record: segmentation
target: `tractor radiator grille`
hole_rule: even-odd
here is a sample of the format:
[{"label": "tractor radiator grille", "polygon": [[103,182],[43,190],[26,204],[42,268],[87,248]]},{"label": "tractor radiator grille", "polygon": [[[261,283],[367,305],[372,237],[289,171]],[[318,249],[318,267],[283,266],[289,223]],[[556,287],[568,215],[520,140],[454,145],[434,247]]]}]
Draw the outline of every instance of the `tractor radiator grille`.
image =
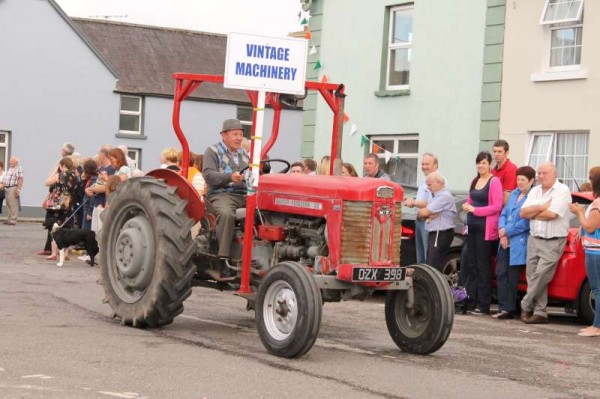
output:
[{"label": "tractor radiator grille", "polygon": [[[392,260],[392,264],[399,264],[400,260],[401,222],[401,204],[396,204],[394,211],[394,219],[389,221],[386,225],[382,226],[376,218],[372,218],[372,209],[373,203],[367,202],[344,201],[343,213],[341,255],[340,262],[346,264],[370,264],[370,259],[371,243],[373,238],[373,248],[377,247],[377,254],[373,254],[371,258],[375,261],[384,261],[389,259],[389,255],[386,248],[390,241],[385,239],[383,243],[379,241],[379,233],[383,227],[384,232],[388,232],[392,226],[394,232]],[[384,245],[385,250],[380,258],[378,249],[380,245]],[[377,234],[373,234],[374,229]]]}]

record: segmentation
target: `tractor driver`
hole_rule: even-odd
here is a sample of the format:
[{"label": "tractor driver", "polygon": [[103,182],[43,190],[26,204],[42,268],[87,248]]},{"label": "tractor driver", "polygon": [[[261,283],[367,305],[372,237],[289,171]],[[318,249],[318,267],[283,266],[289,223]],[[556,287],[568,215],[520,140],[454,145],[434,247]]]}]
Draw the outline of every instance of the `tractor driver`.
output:
[{"label": "tractor driver", "polygon": [[237,208],[246,208],[246,184],[240,171],[249,165],[249,157],[242,147],[243,138],[243,127],[238,119],[228,119],[223,122],[221,133],[222,141],[208,148],[204,155],[202,172],[208,188],[208,198],[215,209],[217,217],[217,237],[219,246],[218,257],[228,260],[230,256],[230,249],[234,234],[235,220],[235,212]]}]

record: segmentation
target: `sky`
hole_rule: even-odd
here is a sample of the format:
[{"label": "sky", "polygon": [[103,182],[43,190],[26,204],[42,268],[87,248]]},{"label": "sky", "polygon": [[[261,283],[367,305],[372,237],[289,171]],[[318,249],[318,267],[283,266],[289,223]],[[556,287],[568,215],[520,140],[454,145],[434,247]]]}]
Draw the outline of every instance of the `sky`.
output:
[{"label": "sky", "polygon": [[131,23],[171,27],[185,29],[208,32],[225,33],[234,32],[256,34],[267,36],[286,36],[290,32],[303,30],[297,17],[301,7],[299,0],[55,0],[69,16],[100,19]]}]

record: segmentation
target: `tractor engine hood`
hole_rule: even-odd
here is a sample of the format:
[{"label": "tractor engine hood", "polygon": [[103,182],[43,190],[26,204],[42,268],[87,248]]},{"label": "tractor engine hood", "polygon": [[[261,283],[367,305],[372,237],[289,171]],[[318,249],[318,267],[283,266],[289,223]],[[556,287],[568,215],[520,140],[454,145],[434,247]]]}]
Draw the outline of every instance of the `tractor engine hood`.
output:
[{"label": "tractor engine hood", "polygon": [[371,178],[361,178],[341,176],[331,176],[295,174],[270,174],[260,176],[258,192],[258,198],[263,194],[275,194],[288,196],[309,197],[317,199],[360,201],[368,201],[389,199],[393,198],[395,202],[401,202],[403,198],[403,189],[399,184],[381,179]]}]

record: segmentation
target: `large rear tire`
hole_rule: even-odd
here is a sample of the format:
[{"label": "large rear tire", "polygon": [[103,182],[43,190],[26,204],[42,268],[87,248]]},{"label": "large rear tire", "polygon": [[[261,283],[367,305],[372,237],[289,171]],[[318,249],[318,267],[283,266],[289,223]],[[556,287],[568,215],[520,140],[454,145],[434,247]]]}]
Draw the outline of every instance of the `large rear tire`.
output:
[{"label": "large rear tire", "polygon": [[316,341],[320,326],[322,314],[322,305],[320,292],[312,275],[301,265],[295,262],[282,262],[270,270],[261,281],[256,302],[257,321],[258,333],[263,344],[270,353],[280,357],[291,358],[300,357],[309,351]]},{"label": "large rear tire", "polygon": [[408,290],[389,291],[386,299],[385,308],[386,324],[391,337],[399,348],[404,352],[423,355],[433,353],[443,346],[451,331],[454,318],[454,304],[447,280],[440,272],[427,265],[417,264],[409,267],[414,269],[413,282],[414,303],[412,308],[408,308]]},{"label": "large rear tire", "polygon": [[131,178],[119,185],[117,190],[109,199],[110,205],[107,209],[103,224],[101,246],[101,281],[105,294],[104,302],[108,303],[113,310],[115,316],[121,319],[122,324],[138,327],[156,327],[170,324],[183,310],[183,302],[191,293],[190,281],[195,272],[195,266],[191,260],[195,250],[195,245],[190,233],[193,221],[187,217],[185,210],[186,202],[177,196],[175,187],[170,187],[163,181],[148,177]]}]

